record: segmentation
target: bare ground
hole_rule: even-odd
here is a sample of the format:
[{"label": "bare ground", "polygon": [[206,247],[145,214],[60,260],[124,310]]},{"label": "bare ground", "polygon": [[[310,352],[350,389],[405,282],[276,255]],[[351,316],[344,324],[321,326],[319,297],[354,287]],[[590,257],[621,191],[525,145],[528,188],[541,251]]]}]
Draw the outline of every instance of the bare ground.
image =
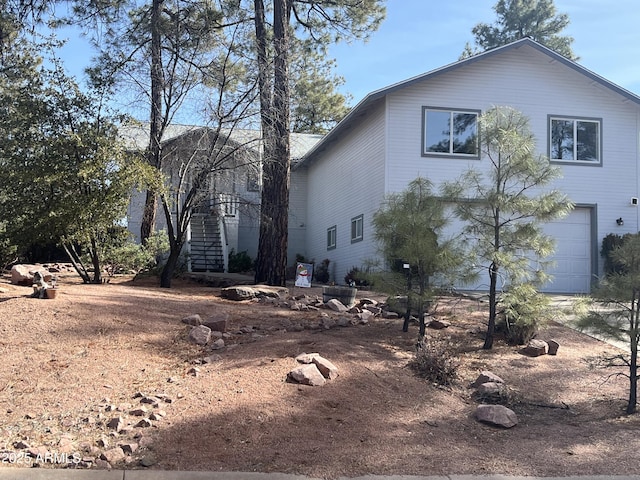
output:
[{"label": "bare ground", "polygon": [[[427,335],[452,337],[460,359],[459,378],[451,388],[439,388],[421,379],[408,365],[413,356],[417,327],[403,334],[400,320],[376,319],[369,324],[322,330],[319,312],[300,312],[251,301],[233,302],[220,298],[219,289],[184,280],[169,290],[158,288],[154,279],[132,281],[124,278],[105,285],[82,285],[72,276],[63,277],[56,300],[30,299],[30,288],[10,285],[5,275],[0,296],[0,468],[30,466],[26,461],[15,461],[29,446],[32,451],[73,453],[84,458],[92,468],[106,468],[99,455],[120,444],[134,443],[140,447],[114,467],[140,468],[144,458],[150,469],[285,472],[328,478],[369,474],[503,474],[540,476],[630,474],[639,472],[639,418],[624,415],[627,381],[621,377],[602,380],[612,372],[589,368],[588,358],[615,348],[552,322],[538,337],[560,342],[558,356],[524,357],[517,348],[498,341],[492,351],[481,350],[487,304],[461,299],[442,299],[438,310],[453,326]],[[479,423],[472,416],[478,402],[468,387],[481,370],[490,370],[504,378],[511,392],[510,407],[519,415],[519,425],[507,431]],[[196,312],[204,318],[221,310],[229,314],[231,333],[252,325],[255,332],[232,335],[216,363],[199,364],[210,352],[187,342],[188,327],[180,319]],[[287,381],[287,373],[296,366],[295,355],[317,351],[338,366],[341,375],[322,387],[301,386]],[[166,394],[172,402],[159,402],[166,415],[148,428],[132,427],[139,419],[128,412],[141,406],[136,394]],[[117,436],[107,426],[108,420],[119,415],[131,426]],[[69,466],[44,463],[38,465],[45,468]],[[376,296],[370,292],[360,292],[358,296]],[[303,293],[319,294],[318,288]],[[197,375],[188,372],[197,365]]]}]

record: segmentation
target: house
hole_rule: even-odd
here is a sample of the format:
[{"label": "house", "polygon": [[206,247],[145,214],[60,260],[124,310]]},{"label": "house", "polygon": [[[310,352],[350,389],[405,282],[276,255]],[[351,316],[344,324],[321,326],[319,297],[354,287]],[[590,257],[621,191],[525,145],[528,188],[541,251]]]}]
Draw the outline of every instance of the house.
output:
[{"label": "house", "polygon": [[[169,184],[173,186],[171,206],[172,221],[175,226],[185,194],[194,180],[195,173],[204,169],[198,165],[206,164],[211,173],[198,181],[202,186],[186,232],[185,256],[188,270],[196,272],[220,272],[228,270],[228,257],[230,252],[246,252],[251,258],[256,258],[259,234],[261,150],[261,139],[259,131],[247,129],[219,130],[204,126],[182,125],[169,125],[163,135],[162,148],[163,171],[169,178]],[[305,195],[306,172],[291,174],[291,191],[292,203],[289,213],[289,242],[291,246],[289,264],[295,262],[295,253],[304,250],[306,220],[305,203],[299,199]],[[121,127],[121,134],[129,149],[143,152],[149,144],[149,124],[134,123]],[[136,192],[129,205],[127,215],[128,229],[139,242],[142,214],[146,196],[144,192]],[[321,139],[321,135],[303,134],[292,134],[291,139],[292,162],[299,158]],[[167,229],[166,216],[160,205],[157,213],[156,230]]]},{"label": "house", "polygon": [[[586,293],[602,270],[599,252],[602,238],[610,233],[622,234],[638,232],[640,97],[622,88],[526,37],[510,44],[440,68],[369,94],[293,168],[306,194],[299,198],[292,192],[292,207],[304,210],[305,238],[303,254],[308,258],[330,259],[332,280],[339,284],[349,270],[378,255],[372,228],[372,218],[387,194],[404,190],[410,181],[420,176],[430,179],[435,186],[457,178],[471,166],[481,170],[488,162],[480,156],[473,142],[465,142],[470,130],[452,134],[451,121],[465,119],[473,130],[478,115],[495,105],[508,105],[528,115],[538,150],[562,168],[563,177],[553,185],[566,193],[577,206],[569,216],[546,226],[546,231],[556,237],[554,280],[543,287],[547,292]],[[485,278],[474,288],[487,288]]]}]

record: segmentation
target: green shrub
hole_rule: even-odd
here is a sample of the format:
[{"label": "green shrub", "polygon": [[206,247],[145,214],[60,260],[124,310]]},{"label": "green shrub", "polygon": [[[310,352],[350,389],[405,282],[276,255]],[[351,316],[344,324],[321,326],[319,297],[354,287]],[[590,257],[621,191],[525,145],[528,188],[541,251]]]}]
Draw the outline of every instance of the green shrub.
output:
[{"label": "green shrub", "polygon": [[135,243],[127,232],[123,230],[113,230],[104,242],[103,259],[103,263],[109,276],[126,273],[130,273],[139,274],[139,273],[157,270],[160,266],[162,262],[162,257],[169,249],[168,237],[166,231],[162,231],[154,232],[147,240],[144,245]]},{"label": "green shrub", "polygon": [[457,370],[460,364],[453,344],[450,339],[428,338],[423,338],[416,346],[416,351],[415,356],[410,365],[418,375],[433,383],[443,386],[449,386],[457,377]]},{"label": "green shrub", "polygon": [[352,267],[351,269],[344,278],[345,284],[355,287],[366,287],[370,285],[368,276],[366,272],[362,271],[357,267]]},{"label": "green shrub", "polygon": [[547,323],[552,315],[549,297],[538,292],[534,285],[527,283],[523,283],[514,286],[500,296],[498,304],[502,314],[501,321],[497,323],[498,331],[504,332],[505,340],[512,345],[525,345],[538,333],[540,327]]},{"label": "green shrub", "polygon": [[252,258],[248,255],[246,251],[242,251],[237,253],[236,254],[233,248],[229,253],[228,260],[228,271],[231,273],[237,273],[246,272],[252,270],[254,265]]},{"label": "green shrub", "polygon": [[329,282],[330,276],[329,268],[330,260],[325,258],[319,265],[314,265],[314,278],[319,282],[325,284]]},{"label": "green shrub", "polygon": [[614,273],[624,273],[624,267],[612,257],[612,253],[615,249],[624,245],[625,241],[629,238],[630,234],[622,236],[612,233],[611,233],[603,238],[600,254],[604,261],[604,273],[608,275]]}]

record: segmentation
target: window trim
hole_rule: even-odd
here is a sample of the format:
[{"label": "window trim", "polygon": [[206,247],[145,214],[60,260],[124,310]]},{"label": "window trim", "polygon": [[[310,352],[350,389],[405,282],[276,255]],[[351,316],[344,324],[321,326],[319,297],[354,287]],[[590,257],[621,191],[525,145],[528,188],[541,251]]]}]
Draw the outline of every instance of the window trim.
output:
[{"label": "window trim", "polygon": [[[364,229],[363,214],[359,215],[351,219],[351,243],[355,243],[358,242],[363,241],[364,235]],[[358,235],[358,223],[360,226],[360,231]]]},{"label": "window trim", "polygon": [[[603,163],[603,119],[600,117],[589,117],[565,115],[549,114],[547,117],[547,153],[550,163],[565,165],[576,165],[598,167],[602,167]],[[574,159],[569,160],[565,159],[556,159],[552,158],[552,120],[565,120],[575,122],[581,121],[594,123],[598,125],[597,148],[598,157],[597,161],[580,160]],[[574,136],[574,153],[577,144]],[[575,134],[575,125],[574,132]]]},{"label": "window trim", "polygon": [[[421,149],[421,156],[426,157],[443,157],[455,159],[471,159],[480,160],[480,135],[478,123],[478,120],[481,115],[481,110],[477,109],[453,108],[429,106],[422,106]],[[467,154],[448,152],[435,152],[427,151],[427,120],[426,116],[429,111],[449,112],[451,114],[455,113],[476,114],[476,154]],[[450,138],[450,151],[452,147],[451,136]]]},{"label": "window trim", "polygon": [[331,250],[336,249],[337,243],[337,225],[333,225],[327,229],[327,250]]}]

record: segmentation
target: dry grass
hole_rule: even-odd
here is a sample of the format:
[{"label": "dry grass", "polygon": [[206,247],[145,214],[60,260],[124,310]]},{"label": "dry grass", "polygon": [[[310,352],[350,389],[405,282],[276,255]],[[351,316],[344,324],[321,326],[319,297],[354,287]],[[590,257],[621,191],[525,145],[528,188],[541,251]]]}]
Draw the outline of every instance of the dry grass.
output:
[{"label": "dry grass", "polygon": [[[557,340],[561,346],[557,356],[529,358],[499,340],[492,351],[481,351],[485,304],[459,299],[443,299],[438,306],[453,326],[427,335],[452,337],[460,360],[459,378],[450,389],[429,384],[408,367],[416,341],[417,325],[403,335],[400,320],[375,319],[370,325],[318,330],[320,314],[298,312],[254,302],[230,302],[219,298],[219,290],[180,280],[172,290],[158,289],[153,281],[121,281],[101,286],[82,285],[72,277],[63,278],[57,300],[28,299],[29,288],[7,285],[0,297],[0,450],[11,451],[18,440],[53,451],[94,448],[101,437],[113,444],[130,440],[146,445],[126,460],[129,468],[139,468],[138,459],[152,454],[158,462],[151,468],[188,470],[289,472],[328,478],[369,474],[502,474],[552,476],[586,474],[632,474],[638,472],[638,417],[623,415],[627,383],[621,378],[602,383],[604,372],[590,369],[585,359],[614,348],[552,322],[538,337]],[[468,386],[482,370],[491,370],[507,381],[511,406],[521,421],[513,430],[496,429],[479,423],[472,417],[477,402]],[[250,324],[258,334],[233,335],[219,362],[200,366],[197,377],[187,372],[210,352],[186,342],[187,328],[180,319],[195,312],[205,317],[216,312],[228,312],[232,332]],[[114,414],[107,411],[110,404],[125,412],[138,405],[135,393],[167,393],[175,402],[163,406],[168,415],[149,429],[136,429],[113,438],[105,424]],[[319,352],[339,367],[340,376],[323,387],[306,387],[286,382],[287,373],[295,366],[295,356],[303,352]],[[291,331],[294,324],[307,326],[302,332]],[[123,412],[125,420],[136,421]]]}]

